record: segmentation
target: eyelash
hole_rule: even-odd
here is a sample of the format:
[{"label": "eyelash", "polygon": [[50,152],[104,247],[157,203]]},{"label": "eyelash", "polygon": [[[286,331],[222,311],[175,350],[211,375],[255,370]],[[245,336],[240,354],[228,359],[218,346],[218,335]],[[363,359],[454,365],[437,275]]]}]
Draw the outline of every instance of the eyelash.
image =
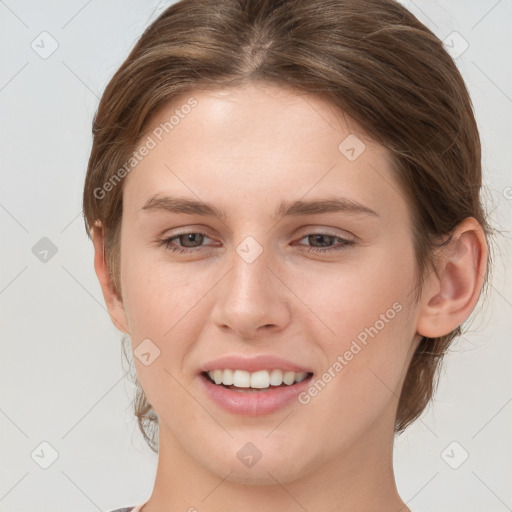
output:
[{"label": "eyelash", "polygon": [[[316,247],[307,247],[306,252],[311,252],[323,254],[330,252],[340,251],[348,247],[355,245],[355,241],[345,239],[338,236],[327,233],[311,233],[300,238],[300,240],[309,236],[323,236],[336,239],[340,241],[341,246],[335,247],[318,248]],[[183,253],[193,253],[201,250],[201,247],[189,248],[185,248],[180,246],[172,245],[172,241],[179,238],[179,237],[191,234],[198,234],[210,238],[208,234],[200,231],[196,231],[192,232],[187,232],[178,234],[171,237],[160,240],[159,246],[165,246],[166,249],[174,253],[176,252]]]}]

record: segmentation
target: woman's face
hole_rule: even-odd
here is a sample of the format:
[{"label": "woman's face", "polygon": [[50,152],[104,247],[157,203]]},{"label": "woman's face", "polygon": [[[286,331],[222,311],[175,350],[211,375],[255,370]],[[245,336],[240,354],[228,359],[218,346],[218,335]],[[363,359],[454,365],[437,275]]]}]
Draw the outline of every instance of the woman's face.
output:
[{"label": "woman's face", "polygon": [[121,282],[126,328],[131,337],[139,380],[160,421],[160,455],[234,481],[270,484],[291,482],[322,468],[336,468],[338,461],[362,463],[364,453],[388,457],[402,381],[417,340],[418,306],[414,304],[415,265],[410,214],[404,196],[391,172],[388,151],[368,140],[331,107],[318,98],[264,83],[219,92],[195,91],[157,113],[140,142],[139,161],[127,177],[124,187],[121,239]]}]

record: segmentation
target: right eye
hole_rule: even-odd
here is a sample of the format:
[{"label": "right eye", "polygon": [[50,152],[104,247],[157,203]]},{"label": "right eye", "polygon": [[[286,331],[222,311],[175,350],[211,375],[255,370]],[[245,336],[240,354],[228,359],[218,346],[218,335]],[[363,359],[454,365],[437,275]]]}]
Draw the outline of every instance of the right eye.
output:
[{"label": "right eye", "polygon": [[[205,238],[209,238],[207,234],[202,232],[186,232],[168,237],[160,241],[160,245],[164,246],[168,250],[172,252],[188,253],[197,252],[201,247],[201,242],[203,242]],[[178,240],[181,245],[176,245],[174,240]],[[194,244],[199,244],[198,246],[194,246]],[[193,246],[189,248],[189,244]]]}]

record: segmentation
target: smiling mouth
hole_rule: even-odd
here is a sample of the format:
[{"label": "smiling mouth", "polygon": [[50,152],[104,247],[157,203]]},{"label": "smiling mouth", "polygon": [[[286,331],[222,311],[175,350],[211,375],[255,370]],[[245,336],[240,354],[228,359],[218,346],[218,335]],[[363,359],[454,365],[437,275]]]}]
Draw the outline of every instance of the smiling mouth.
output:
[{"label": "smiling mouth", "polygon": [[221,369],[211,371],[202,373],[202,376],[210,382],[220,387],[241,392],[262,392],[282,387],[290,387],[312,377],[314,373],[308,372],[302,372],[284,371],[279,369],[263,370],[252,372],[241,370]]}]

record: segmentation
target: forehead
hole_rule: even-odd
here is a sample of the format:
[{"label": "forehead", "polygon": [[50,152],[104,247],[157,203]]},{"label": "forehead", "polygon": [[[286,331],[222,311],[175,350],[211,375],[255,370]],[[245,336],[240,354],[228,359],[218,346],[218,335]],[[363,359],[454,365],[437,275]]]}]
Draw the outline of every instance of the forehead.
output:
[{"label": "forehead", "polygon": [[[330,102],[318,96],[284,85],[277,85],[259,80],[235,87],[211,89],[198,88],[178,96],[163,106],[152,116],[147,124],[146,134],[155,128],[162,127],[165,135],[176,134],[191,122],[186,119],[194,119],[196,135],[201,136],[201,128],[211,128],[216,130],[214,135],[218,139],[231,139],[239,141],[244,137],[245,148],[251,143],[255,145],[260,141],[268,144],[280,142],[286,139],[314,139],[311,132],[328,131],[341,133],[348,132],[356,135],[362,140],[370,140],[357,122],[338,109]],[[165,130],[165,125],[174,116],[172,129]],[[187,106],[194,102],[192,109]]]},{"label": "forehead", "polygon": [[139,210],[149,197],[159,192],[170,192],[204,199],[224,207],[228,201],[238,200],[248,208],[274,207],[276,198],[294,200],[302,196],[338,192],[360,202],[366,202],[377,206],[379,202],[394,201],[401,195],[391,173],[390,156],[387,150],[369,139],[355,122],[328,102],[318,97],[285,87],[258,83],[233,88],[212,90],[196,89],[178,97],[160,109],[151,119],[139,143],[153,146],[129,175],[125,184],[125,200]]}]

